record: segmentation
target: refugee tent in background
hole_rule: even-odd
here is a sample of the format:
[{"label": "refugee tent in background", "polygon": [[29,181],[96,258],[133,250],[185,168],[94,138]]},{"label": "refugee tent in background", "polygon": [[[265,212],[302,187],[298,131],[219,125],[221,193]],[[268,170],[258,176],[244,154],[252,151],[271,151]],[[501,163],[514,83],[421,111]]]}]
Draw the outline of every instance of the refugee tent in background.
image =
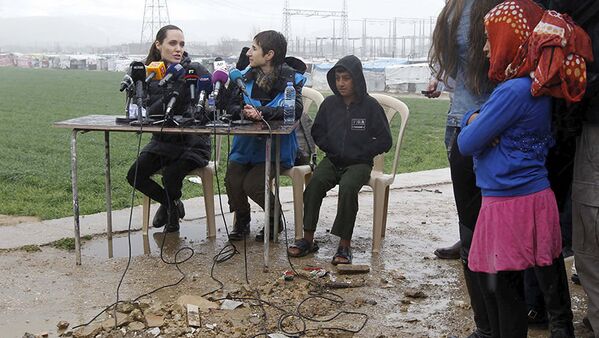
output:
[{"label": "refugee tent in background", "polygon": [[[363,62],[363,69],[367,87],[369,92],[381,92],[385,91],[386,87],[385,68],[396,65],[406,64],[409,60],[405,59],[397,59],[380,59]],[[326,74],[334,65],[334,63],[323,63],[319,64],[314,64],[311,75],[311,79],[312,87],[317,90],[329,90]]]},{"label": "refugee tent in background", "polygon": [[0,67],[12,67],[16,66],[16,62],[14,54],[10,53],[5,53],[7,54],[0,54]]},{"label": "refugee tent in background", "polygon": [[387,67],[385,71],[387,90],[393,92],[403,92],[418,93],[422,90],[426,90],[430,77],[430,69],[428,63],[416,63],[418,64],[395,65]]}]

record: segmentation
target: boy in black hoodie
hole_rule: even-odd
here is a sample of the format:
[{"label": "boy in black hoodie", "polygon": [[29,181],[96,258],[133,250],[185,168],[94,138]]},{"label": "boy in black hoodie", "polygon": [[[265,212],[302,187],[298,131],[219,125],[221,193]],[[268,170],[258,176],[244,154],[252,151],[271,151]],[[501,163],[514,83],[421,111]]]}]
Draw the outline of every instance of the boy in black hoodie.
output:
[{"label": "boy in black hoodie", "polygon": [[358,209],[358,194],[362,186],[368,182],[372,168],[374,156],[389,151],[392,144],[392,139],[388,122],[383,108],[375,99],[368,95],[361,62],[357,57],[350,55],[340,59],[326,75],[329,85],[335,95],[327,97],[322,103],[312,126],[311,133],[317,146],[326,153],[326,157],[318,164],[309,183],[304,192],[304,237],[289,247],[288,254],[293,257],[301,257],[318,250],[318,244],[313,240],[322,201],[328,191],[339,184],[338,209],[331,233],[340,237],[339,246],[331,264],[352,264],[351,239]]}]

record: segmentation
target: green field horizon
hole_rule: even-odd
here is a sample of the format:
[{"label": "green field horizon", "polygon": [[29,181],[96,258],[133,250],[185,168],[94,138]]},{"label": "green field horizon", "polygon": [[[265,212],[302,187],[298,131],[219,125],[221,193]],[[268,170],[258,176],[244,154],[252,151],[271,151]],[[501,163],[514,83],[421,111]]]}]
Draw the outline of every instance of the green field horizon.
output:
[{"label": "green field horizon", "polygon": [[[124,95],[117,90],[123,74],[111,72],[43,69],[29,69],[5,67],[0,69],[0,77],[4,79],[0,84],[0,132],[0,201],[0,214],[15,216],[35,216],[44,220],[72,216],[72,199],[70,169],[70,130],[52,127],[54,122],[92,114],[123,115]],[[410,109],[410,117],[404,138],[399,167],[400,173],[440,168],[448,166],[443,141],[448,101],[391,95],[403,100]],[[104,180],[104,132],[90,132],[78,135],[78,158],[80,213],[84,215],[105,211]],[[132,133],[111,133],[111,168],[113,209],[130,207],[132,190],[125,178],[126,172],[135,159],[138,148],[138,137]],[[201,186],[186,182],[183,189],[183,199],[201,195]],[[223,142],[225,153],[222,160],[218,179],[220,183],[221,192],[225,194],[223,180],[226,163],[226,150],[227,142]],[[392,131],[395,138],[399,122],[395,119],[392,124]],[[141,142],[142,147],[148,142],[150,135],[143,135]],[[141,197],[138,192],[134,205],[141,204]],[[289,181],[283,179],[283,184],[290,185]]]}]

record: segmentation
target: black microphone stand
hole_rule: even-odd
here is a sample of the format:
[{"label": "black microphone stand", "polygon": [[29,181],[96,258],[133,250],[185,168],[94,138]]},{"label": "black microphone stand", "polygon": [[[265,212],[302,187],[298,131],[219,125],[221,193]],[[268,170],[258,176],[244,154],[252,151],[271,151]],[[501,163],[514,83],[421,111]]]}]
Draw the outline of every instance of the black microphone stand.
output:
[{"label": "black microphone stand", "polygon": [[[174,112],[171,105],[170,109],[168,104],[166,109],[165,114],[163,119],[153,122],[152,123],[153,125],[157,125],[162,124],[165,126],[179,126],[180,124],[174,117]],[[172,91],[168,96],[171,100],[176,99],[179,95],[180,94],[176,91]],[[174,106],[174,101],[173,104]]]}]

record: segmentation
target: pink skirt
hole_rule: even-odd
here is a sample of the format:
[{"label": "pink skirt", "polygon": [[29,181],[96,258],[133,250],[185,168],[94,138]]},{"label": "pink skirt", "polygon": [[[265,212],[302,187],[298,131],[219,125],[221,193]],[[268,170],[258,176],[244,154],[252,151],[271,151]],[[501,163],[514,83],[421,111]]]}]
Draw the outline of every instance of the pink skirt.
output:
[{"label": "pink skirt", "polygon": [[483,197],[481,209],[477,221],[469,254],[468,266],[472,271],[490,273],[495,273],[499,271],[519,271],[535,266],[547,266],[552,264],[554,259],[560,255],[562,245],[558,209],[553,191],[548,188],[539,192],[523,196],[509,197]]}]

